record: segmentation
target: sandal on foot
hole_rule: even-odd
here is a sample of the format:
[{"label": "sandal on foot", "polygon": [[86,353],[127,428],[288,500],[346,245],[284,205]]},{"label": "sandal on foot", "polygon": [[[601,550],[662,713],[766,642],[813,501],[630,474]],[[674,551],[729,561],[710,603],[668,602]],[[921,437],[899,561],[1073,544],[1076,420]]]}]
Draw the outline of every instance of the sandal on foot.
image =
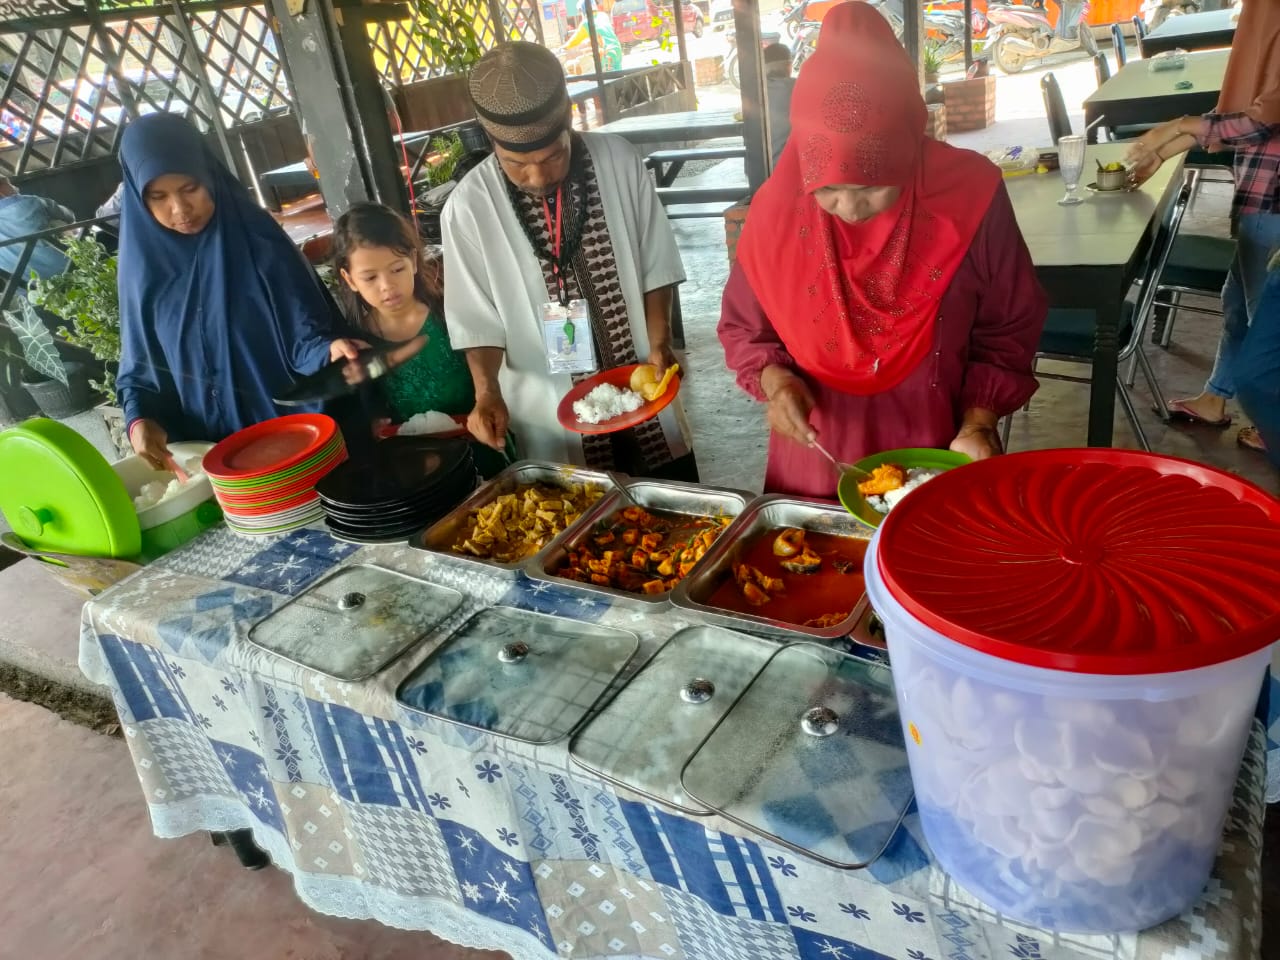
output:
[{"label": "sandal on foot", "polygon": [[1225,415],[1217,420],[1211,420],[1199,415],[1189,405],[1187,401],[1181,400],[1172,400],[1167,402],[1167,411],[1172,419],[1218,428],[1227,427],[1232,423],[1231,415]]},{"label": "sandal on foot", "polygon": [[1267,448],[1265,442],[1257,428],[1253,426],[1249,426],[1241,429],[1237,436],[1237,443],[1240,447],[1262,453],[1266,453]]}]

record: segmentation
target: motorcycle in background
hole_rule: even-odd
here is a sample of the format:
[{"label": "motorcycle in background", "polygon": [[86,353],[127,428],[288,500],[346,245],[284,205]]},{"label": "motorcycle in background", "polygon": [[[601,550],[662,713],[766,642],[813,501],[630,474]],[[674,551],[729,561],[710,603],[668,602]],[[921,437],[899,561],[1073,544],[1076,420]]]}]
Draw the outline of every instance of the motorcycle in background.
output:
[{"label": "motorcycle in background", "polygon": [[[816,49],[817,42],[821,26],[821,17],[830,7],[831,3],[822,3],[820,12],[817,19],[808,19],[814,9],[806,4],[802,12],[792,44],[792,74],[797,75],[802,65]],[[897,39],[901,42],[905,25],[903,19],[883,0],[863,0],[881,14],[891,26]]]},{"label": "motorcycle in background", "polygon": [[[728,50],[724,57],[723,66],[726,76],[734,87],[740,88],[740,75],[738,50],[736,40],[736,33],[729,33],[726,38],[728,45]],[[762,50],[770,45],[781,41],[781,34],[776,32],[762,32],[760,38]]]},{"label": "motorcycle in background", "polygon": [[1086,19],[1089,9],[1088,0],[1055,0],[1060,8],[1056,29],[1050,23],[1044,0],[1034,0],[1030,5],[1014,5],[1007,3],[993,3],[988,6],[987,17],[991,25],[989,37],[996,65],[1006,74],[1015,74],[1021,71],[1028,61],[1079,50],[1091,57],[1098,53],[1098,46]]}]

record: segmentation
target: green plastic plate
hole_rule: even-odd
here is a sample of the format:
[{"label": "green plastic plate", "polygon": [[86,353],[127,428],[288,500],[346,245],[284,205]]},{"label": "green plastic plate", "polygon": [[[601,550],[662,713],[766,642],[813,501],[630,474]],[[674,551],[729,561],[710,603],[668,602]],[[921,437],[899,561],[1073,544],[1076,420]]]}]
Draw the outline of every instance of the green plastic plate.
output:
[{"label": "green plastic plate", "polygon": [[[923,469],[943,471],[970,463],[971,459],[967,455],[946,450],[926,448],[907,448],[879,453],[858,461],[853,465],[864,471],[869,472],[886,463],[893,463],[908,469]],[[877,528],[885,517],[868,504],[859,491],[857,474],[850,472],[842,476],[837,491],[839,500],[846,510],[865,526],[871,529]]]}]

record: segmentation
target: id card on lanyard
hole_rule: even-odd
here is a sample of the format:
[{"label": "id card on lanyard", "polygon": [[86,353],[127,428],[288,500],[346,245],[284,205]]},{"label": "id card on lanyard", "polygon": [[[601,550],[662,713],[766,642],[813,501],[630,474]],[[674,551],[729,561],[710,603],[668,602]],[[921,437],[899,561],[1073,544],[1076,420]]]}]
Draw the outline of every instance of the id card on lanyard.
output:
[{"label": "id card on lanyard", "polygon": [[590,322],[589,306],[584,299],[569,299],[567,287],[561,268],[563,193],[558,188],[556,196],[556,208],[554,221],[547,198],[543,199],[544,212],[552,241],[552,266],[559,299],[542,304],[541,317],[545,353],[549,372],[555,374],[573,374],[594,372],[597,366]]}]

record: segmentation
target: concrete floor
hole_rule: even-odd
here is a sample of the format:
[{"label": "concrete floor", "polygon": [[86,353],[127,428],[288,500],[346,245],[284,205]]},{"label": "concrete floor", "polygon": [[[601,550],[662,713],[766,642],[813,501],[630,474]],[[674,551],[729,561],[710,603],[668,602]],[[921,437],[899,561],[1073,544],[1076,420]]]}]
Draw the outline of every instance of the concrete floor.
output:
[{"label": "concrete floor", "polygon": [[311,913],[294,895],[289,875],[277,870],[245,871],[228,848],[214,848],[204,834],[171,841],[153,837],[125,743],[63,721],[41,708],[0,696],[0,808],[3,812],[4,868],[0,873],[0,960],[119,960],[128,956],[165,960],[242,960],[247,957],[275,960],[501,960],[506,954],[460,948],[425,933],[394,930],[374,922],[340,920]]},{"label": "concrete floor", "polygon": [[[126,956],[212,960],[250,956],[285,960],[457,960],[502,957],[450,946],[427,934],[391,930],[375,923],[341,921],[313,914],[294,897],[288,876],[275,870],[247,874],[227,849],[213,848],[203,836],[163,842],[152,836],[125,745],[63,721],[43,709],[0,696],[0,804],[5,842],[0,873],[0,960],[56,959],[113,960]],[[685,401],[705,482],[758,491],[762,480],[766,436],[762,409],[738,390],[727,372],[714,330],[727,269],[722,223],[717,219],[675,222],[689,279],[682,292],[688,345]],[[8,612],[0,628],[0,663],[14,663],[69,683],[75,670],[78,603],[27,560],[0,572],[0,603]],[[1086,386],[1046,382],[1028,412],[1015,417],[1012,449],[1083,445],[1088,401]],[[1235,447],[1233,431],[1167,426],[1145,411],[1143,423],[1156,450],[1215,464],[1276,490],[1278,480],[1263,458]],[[1172,351],[1147,346],[1168,397],[1198,393],[1212,360],[1219,322],[1187,315],[1177,320]],[[1014,143],[1037,144],[1047,140],[1036,71],[1000,81],[997,127],[952,141],[981,150]],[[1184,229],[1225,232],[1229,190],[1211,186],[1185,221]],[[1078,104],[1093,86],[1091,64],[1054,65],[1069,103]],[[700,175],[719,182],[741,181],[741,166],[726,162]],[[1278,857],[1267,856],[1266,902],[1276,903]],[[1117,412],[1116,446],[1134,446],[1131,431]],[[1143,412],[1150,401],[1141,385],[1135,394]],[[1262,955],[1280,953],[1275,942],[1266,943]],[[1280,823],[1273,815],[1268,824],[1273,839]]]}]

